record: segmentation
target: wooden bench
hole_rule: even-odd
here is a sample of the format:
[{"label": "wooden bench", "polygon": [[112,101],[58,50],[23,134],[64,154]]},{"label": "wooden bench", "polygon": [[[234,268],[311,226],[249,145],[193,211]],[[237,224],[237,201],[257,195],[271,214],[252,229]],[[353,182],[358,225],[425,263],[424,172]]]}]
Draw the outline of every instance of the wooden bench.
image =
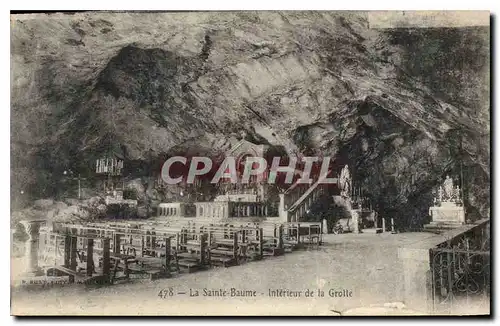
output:
[{"label": "wooden bench", "polygon": [[149,275],[149,279],[152,280],[160,279],[161,278],[165,276],[170,276],[167,274],[165,274],[165,271],[159,269],[157,270],[148,270],[144,272]]},{"label": "wooden bench", "polygon": [[[138,264],[128,265],[129,275],[147,275],[150,280],[156,279],[161,276],[170,276],[169,272],[166,271],[163,267],[162,260],[157,258],[152,258],[156,261],[150,261],[146,264],[141,264],[138,260]],[[156,275],[158,271],[160,275]]]},{"label": "wooden bench", "polygon": [[221,256],[212,256],[211,259],[212,264],[215,263],[215,265],[220,265],[224,267],[228,267],[233,266],[236,264],[236,260],[234,258]]},{"label": "wooden bench", "polygon": [[199,270],[200,266],[197,262],[194,262],[190,260],[184,259],[180,259],[178,263],[180,268],[181,268],[187,272],[187,273],[191,273],[195,271]]},{"label": "wooden bench", "polygon": [[297,244],[294,242],[289,242],[289,241],[284,239],[283,244],[283,245],[285,252],[291,252],[297,248]]},{"label": "wooden bench", "polygon": [[63,266],[56,265],[54,266],[46,267],[46,275],[48,275],[50,270],[56,270],[61,272],[69,276],[69,283],[74,283],[75,281],[75,277],[80,275],[77,271]]},{"label": "wooden bench", "polygon": [[232,239],[223,239],[217,238],[219,239],[215,239],[215,242],[219,245],[231,247],[234,246],[235,241]]},{"label": "wooden bench", "polygon": [[233,250],[223,249],[219,247],[218,248],[212,249],[210,249],[210,253],[212,256],[213,257],[215,255],[220,255],[229,256],[235,258],[236,254]]},{"label": "wooden bench", "polygon": [[[167,267],[165,264],[165,258],[149,257],[137,257],[137,263],[126,266],[129,275],[132,274],[144,274],[149,276],[147,277],[151,280],[157,279],[163,277],[169,277],[172,271],[170,270],[171,266]],[[124,268],[123,264],[120,264],[119,267]],[[178,272],[178,266],[177,269]]]},{"label": "wooden bench", "polygon": [[303,245],[320,245],[322,242],[321,223],[317,222],[307,222],[295,223],[284,223],[284,238],[288,243],[293,245],[296,247]]},{"label": "wooden bench", "polygon": [[129,244],[123,244],[122,247],[126,254],[136,256],[138,251],[140,253],[144,251],[144,247],[142,246],[135,245]]},{"label": "wooden bench", "polygon": [[238,245],[238,237],[239,229],[237,228],[225,226],[210,226],[205,229],[208,233],[209,243],[209,257],[211,265],[222,265],[225,267],[238,264],[238,261],[240,249]]},{"label": "wooden bench", "polygon": [[181,252],[183,253],[179,253],[178,256],[181,259],[188,259],[193,261],[197,261],[198,262],[200,258],[198,253],[192,252]]},{"label": "wooden bench", "polygon": [[284,245],[284,233],[282,224],[275,224],[263,223],[263,251],[266,256],[276,256],[285,254]]},{"label": "wooden bench", "polygon": [[178,264],[179,267],[185,270],[189,273],[196,270],[207,267],[208,261],[208,257],[207,234],[202,233],[196,234],[189,234],[187,230],[183,230],[180,235],[178,246],[178,250],[177,255],[179,257]]},{"label": "wooden bench", "polygon": [[55,269],[62,272],[67,274],[70,275],[77,276],[78,274],[78,272],[69,268],[62,266],[56,265],[58,266],[53,266],[47,267],[47,270],[51,269]]},{"label": "wooden bench", "polygon": [[[214,226],[209,227],[212,233],[211,237],[214,238],[212,248],[217,247],[223,247],[235,249],[237,253],[237,258],[245,260],[249,259],[256,260],[262,259],[263,255],[262,247],[263,241],[263,230],[255,223],[247,223],[246,225],[234,226],[230,225]],[[236,238],[236,249],[234,242],[234,238]]]},{"label": "wooden bench", "polygon": [[299,233],[300,238],[301,236],[301,243],[309,245],[315,245],[319,246],[322,242],[321,223],[313,223],[309,222],[309,223],[305,222],[300,224]]},{"label": "wooden bench", "polygon": [[299,232],[300,224],[294,223],[285,223],[284,226],[284,239],[289,243],[295,245],[293,246],[298,246],[300,243],[300,239]]}]

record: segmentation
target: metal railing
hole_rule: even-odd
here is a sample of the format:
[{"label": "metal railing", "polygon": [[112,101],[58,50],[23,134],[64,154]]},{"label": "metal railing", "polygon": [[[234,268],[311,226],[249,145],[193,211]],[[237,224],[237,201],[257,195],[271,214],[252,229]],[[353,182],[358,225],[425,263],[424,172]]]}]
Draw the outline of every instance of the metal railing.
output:
[{"label": "metal railing", "polygon": [[482,312],[487,308],[489,312],[491,272],[490,241],[490,224],[488,220],[459,235],[442,243],[435,248],[430,249],[430,266],[431,276],[430,293],[433,313],[442,314],[459,314],[471,312]]}]

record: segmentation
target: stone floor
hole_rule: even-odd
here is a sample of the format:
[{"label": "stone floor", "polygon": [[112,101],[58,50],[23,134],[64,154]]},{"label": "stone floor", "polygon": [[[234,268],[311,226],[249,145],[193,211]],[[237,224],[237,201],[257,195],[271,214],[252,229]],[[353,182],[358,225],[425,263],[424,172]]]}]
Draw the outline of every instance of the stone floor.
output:
[{"label": "stone floor", "polygon": [[[217,268],[157,281],[136,280],[107,287],[89,288],[82,285],[61,285],[50,288],[31,290],[12,288],[12,314],[64,314],[169,315],[186,314],[207,315],[220,314],[243,315],[248,314],[297,315],[334,315],[341,311],[377,304],[402,301],[402,266],[397,257],[397,249],[435,235],[428,233],[408,233],[396,234],[385,233],[381,234],[357,234],[325,235],[325,244],[318,249],[301,250],[278,257],[274,257],[229,268]],[[276,297],[268,295],[270,291],[280,289],[295,293],[300,292],[300,297]],[[204,296],[204,289],[213,294],[222,289],[228,292],[226,297]],[[231,297],[231,287],[240,294],[255,294],[254,298],[246,296]],[[322,291],[325,296],[318,296],[318,291]],[[313,295],[305,297],[307,290]]]}]

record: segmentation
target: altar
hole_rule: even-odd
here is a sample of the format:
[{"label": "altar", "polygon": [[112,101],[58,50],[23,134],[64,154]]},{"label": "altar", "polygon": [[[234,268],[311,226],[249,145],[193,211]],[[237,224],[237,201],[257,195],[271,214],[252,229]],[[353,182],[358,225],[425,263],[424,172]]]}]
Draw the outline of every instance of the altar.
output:
[{"label": "altar", "polygon": [[429,214],[433,220],[425,227],[442,226],[459,226],[465,224],[465,210],[461,196],[461,191],[459,186],[454,186],[453,179],[447,176],[444,182],[438,189],[437,195],[434,199],[434,206],[430,207]]}]

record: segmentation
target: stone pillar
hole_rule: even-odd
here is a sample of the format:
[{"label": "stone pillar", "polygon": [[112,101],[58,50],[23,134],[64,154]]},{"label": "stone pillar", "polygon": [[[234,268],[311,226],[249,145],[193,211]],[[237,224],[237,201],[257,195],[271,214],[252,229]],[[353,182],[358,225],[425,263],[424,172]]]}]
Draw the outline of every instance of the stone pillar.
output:
[{"label": "stone pillar", "polygon": [[359,213],[357,210],[353,209],[352,211],[351,209],[351,213],[353,228],[353,233],[360,233],[359,226]]},{"label": "stone pillar", "polygon": [[395,219],[391,218],[391,232],[394,233],[395,233],[395,229],[394,220]]},{"label": "stone pillar", "polygon": [[280,221],[285,223],[289,222],[288,219],[288,212],[285,207],[285,195],[283,194],[279,194],[280,201],[279,204],[278,211],[280,219]]},{"label": "stone pillar", "polygon": [[25,254],[26,268],[25,274],[28,276],[38,276],[43,275],[43,272],[38,265],[38,256],[39,242],[40,226],[43,221],[39,220],[33,221],[21,221],[21,223],[25,228],[26,232],[28,235],[28,239],[25,243]]},{"label": "stone pillar", "polygon": [[247,205],[246,209],[247,215],[247,216],[251,216],[252,215],[251,210],[251,205]]},{"label": "stone pillar", "polygon": [[385,234],[386,230],[386,222],[385,218],[382,218],[382,232],[384,232]]},{"label": "stone pillar", "polygon": [[324,219],[322,221],[322,233],[324,234],[328,234],[328,226],[327,221],[328,220]]},{"label": "stone pillar", "polygon": [[406,305],[413,310],[429,313],[431,312],[431,278],[429,248],[423,248],[398,248],[398,260],[402,263],[403,269],[402,279],[398,280],[401,285],[399,290]]},{"label": "stone pillar", "polygon": [[266,205],[264,205],[264,216],[268,216],[268,206]]}]

